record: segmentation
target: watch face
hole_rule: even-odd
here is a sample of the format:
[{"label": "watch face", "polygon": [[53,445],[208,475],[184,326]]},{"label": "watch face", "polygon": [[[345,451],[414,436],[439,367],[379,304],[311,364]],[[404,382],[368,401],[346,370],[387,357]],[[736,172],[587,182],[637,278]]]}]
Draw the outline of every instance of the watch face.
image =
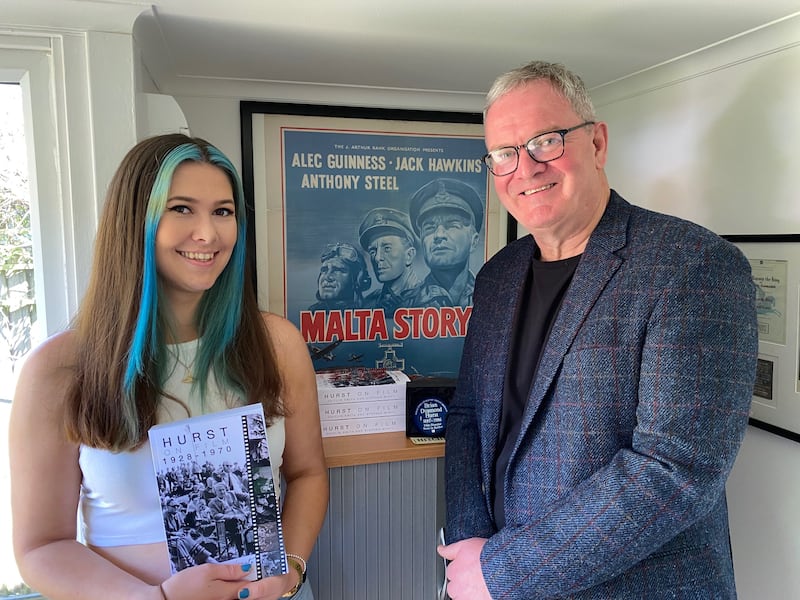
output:
[{"label": "watch face", "polygon": [[417,404],[413,416],[415,425],[421,434],[431,436],[436,436],[442,434],[445,429],[447,412],[448,410],[446,404],[438,398],[430,397],[422,400]]}]

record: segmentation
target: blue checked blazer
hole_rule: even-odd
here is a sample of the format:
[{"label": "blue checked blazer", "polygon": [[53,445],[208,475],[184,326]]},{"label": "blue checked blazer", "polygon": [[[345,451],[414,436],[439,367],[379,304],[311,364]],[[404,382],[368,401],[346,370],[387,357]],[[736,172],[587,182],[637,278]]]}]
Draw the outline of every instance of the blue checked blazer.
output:
[{"label": "blue checked blazer", "polygon": [[491,492],[504,380],[514,317],[526,271],[537,247],[530,235],[504,248],[479,272],[457,389],[448,417],[446,437],[446,526],[448,542],[476,536],[489,538],[481,554],[482,572],[493,598],[523,600],[548,598],[658,600],[663,598],[706,599],[736,598],[724,485],[744,436],[754,380],[757,351],[755,292],[748,262],[736,247],[697,225],[630,205],[612,190],[609,205],[587,244],[545,347],[504,481],[506,526],[498,532],[494,524]]}]

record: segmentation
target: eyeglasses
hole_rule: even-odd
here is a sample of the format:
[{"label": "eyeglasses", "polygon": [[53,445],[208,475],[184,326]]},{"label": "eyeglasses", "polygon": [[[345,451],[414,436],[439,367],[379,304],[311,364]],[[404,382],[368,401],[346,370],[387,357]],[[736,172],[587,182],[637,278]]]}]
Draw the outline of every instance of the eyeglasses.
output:
[{"label": "eyeglasses", "polygon": [[525,143],[518,146],[506,146],[491,151],[481,158],[490,172],[496,176],[508,176],[517,170],[519,163],[519,149],[525,148],[529,156],[538,163],[546,163],[557,159],[563,156],[565,149],[565,136],[569,133],[589,125],[594,125],[595,121],[586,121],[574,127],[547,132],[533,137]]},{"label": "eyeglasses", "polygon": [[334,257],[340,257],[346,260],[354,263],[359,262],[359,254],[357,249],[350,244],[346,243],[327,244],[325,251],[321,254],[321,261],[325,261]]}]

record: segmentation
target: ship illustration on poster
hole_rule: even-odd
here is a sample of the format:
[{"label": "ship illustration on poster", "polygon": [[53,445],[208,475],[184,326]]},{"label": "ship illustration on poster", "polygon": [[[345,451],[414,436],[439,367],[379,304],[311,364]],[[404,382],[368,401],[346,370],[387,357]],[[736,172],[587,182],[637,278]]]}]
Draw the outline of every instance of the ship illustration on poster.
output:
[{"label": "ship illustration on poster", "polygon": [[471,310],[475,275],[487,258],[486,236],[488,177],[480,157],[485,151],[481,136],[465,136],[285,128],[281,132],[284,225],[285,303],[286,316],[301,330],[316,370],[362,365],[432,376],[456,376]]}]

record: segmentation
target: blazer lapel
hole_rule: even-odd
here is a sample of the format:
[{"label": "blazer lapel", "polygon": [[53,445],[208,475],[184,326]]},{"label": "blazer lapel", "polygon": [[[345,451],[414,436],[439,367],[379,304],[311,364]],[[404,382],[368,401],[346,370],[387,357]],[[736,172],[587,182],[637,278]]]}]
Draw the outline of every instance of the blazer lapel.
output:
[{"label": "blazer lapel", "polygon": [[481,313],[487,315],[485,321],[491,321],[492,326],[491,330],[481,330],[481,347],[486,360],[483,366],[485,373],[479,395],[480,403],[481,443],[483,475],[488,486],[493,479],[497,448],[497,440],[502,407],[505,376],[509,357],[510,343],[513,338],[512,329],[526,275],[536,248],[534,241],[529,235],[516,241],[504,251],[513,253],[505,263],[506,267],[499,278],[490,282],[493,293],[482,308]]},{"label": "blazer lapel", "polygon": [[519,447],[524,434],[533,421],[579,329],[585,321],[601,293],[623,262],[615,253],[626,244],[626,231],[630,205],[612,191],[610,202],[600,222],[592,234],[564,298],[563,302],[540,360],[538,369],[524,413],[515,453]]}]

